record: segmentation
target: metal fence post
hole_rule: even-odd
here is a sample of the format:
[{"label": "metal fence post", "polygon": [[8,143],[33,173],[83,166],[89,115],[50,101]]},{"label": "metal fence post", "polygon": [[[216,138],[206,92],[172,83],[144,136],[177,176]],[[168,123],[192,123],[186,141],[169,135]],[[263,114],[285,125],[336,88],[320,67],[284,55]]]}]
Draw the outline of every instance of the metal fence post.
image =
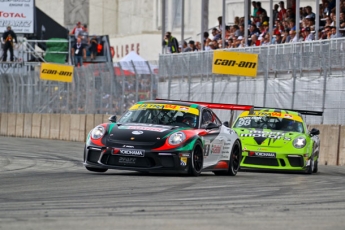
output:
[{"label": "metal fence post", "polygon": [[145,62],[149,70],[151,79],[150,90],[150,100],[154,99],[153,98],[153,94],[154,78],[153,73],[150,65],[148,61]]},{"label": "metal fence post", "polygon": [[122,114],[124,113],[124,109],[126,108],[124,108],[125,92],[125,76],[124,72],[122,68],[122,66],[120,62],[118,62],[118,63],[122,77],[122,88],[121,103],[120,113]]}]

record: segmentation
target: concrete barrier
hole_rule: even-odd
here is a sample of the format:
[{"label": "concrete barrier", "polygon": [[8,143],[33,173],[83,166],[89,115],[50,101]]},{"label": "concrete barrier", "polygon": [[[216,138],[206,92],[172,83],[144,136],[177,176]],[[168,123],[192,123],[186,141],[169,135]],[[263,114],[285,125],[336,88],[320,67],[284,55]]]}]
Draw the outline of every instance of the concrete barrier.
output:
[{"label": "concrete barrier", "polygon": [[5,136],[7,136],[8,118],[7,120],[8,115],[7,113],[3,113],[1,114],[0,129],[0,135]]},{"label": "concrete barrier", "polygon": [[40,134],[41,138],[45,139],[49,139],[50,137],[50,120],[51,114],[42,114],[41,123],[41,132]]},{"label": "concrete barrier", "polygon": [[27,113],[25,114],[24,115],[24,125],[23,136],[26,137],[31,137],[32,129],[32,124],[33,114]]},{"label": "concrete barrier", "polygon": [[8,120],[7,135],[10,136],[15,136],[16,128],[16,114],[14,113],[9,113],[7,118]]},{"label": "concrete barrier", "polygon": [[322,165],[336,165],[338,150],[338,145],[339,137],[338,139],[339,131],[339,125],[315,125],[312,127],[319,129],[320,131],[320,153],[319,164]]},{"label": "concrete barrier", "polygon": [[103,116],[102,114],[96,114],[94,117],[94,123],[96,127],[98,125],[104,123]]},{"label": "concrete barrier", "polygon": [[61,114],[60,117],[60,140],[70,140],[70,128],[71,118],[70,114]]},{"label": "concrete barrier", "polygon": [[69,140],[74,141],[84,141],[85,131],[85,129],[86,115],[82,114],[71,114],[70,135],[70,136]]},{"label": "concrete barrier", "polygon": [[32,117],[32,126],[31,137],[34,138],[40,138],[41,136],[40,137],[41,131],[41,120],[42,114],[33,114]]},{"label": "concrete barrier", "polygon": [[21,114],[16,114],[16,119],[15,132],[15,136],[18,137],[23,137],[24,127],[24,118],[25,114],[19,113]]},{"label": "concrete barrier", "polygon": [[[24,114],[2,113],[0,116],[0,135],[5,136],[30,137],[34,138],[55,139],[73,141],[79,141],[84,142],[90,130],[96,126],[103,123],[109,123],[108,119],[110,115],[92,114]],[[313,127],[320,130],[320,143],[321,141],[319,164],[322,165],[345,165],[345,126],[335,125],[313,125],[307,128],[311,129]]]},{"label": "concrete barrier", "polygon": [[338,160],[339,165],[340,165],[344,166],[345,164],[345,126],[341,126],[340,130],[339,143],[339,157],[338,155],[339,162]]},{"label": "concrete barrier", "polygon": [[86,119],[85,132],[84,139],[86,139],[88,134],[95,126],[95,118],[94,114],[88,114],[86,115]]},{"label": "concrete barrier", "polygon": [[50,119],[50,134],[49,138],[52,139],[59,139],[60,135],[60,121],[61,115],[59,114],[51,114]]}]

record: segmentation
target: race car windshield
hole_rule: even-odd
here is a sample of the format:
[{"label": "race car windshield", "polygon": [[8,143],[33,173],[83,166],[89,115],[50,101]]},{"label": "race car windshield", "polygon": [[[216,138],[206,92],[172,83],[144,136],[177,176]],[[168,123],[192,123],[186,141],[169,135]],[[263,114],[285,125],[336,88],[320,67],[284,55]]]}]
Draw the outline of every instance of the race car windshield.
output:
[{"label": "race car windshield", "polygon": [[153,124],[168,125],[184,127],[188,127],[197,128],[198,124],[198,116],[194,114],[189,113],[180,111],[165,109],[147,109],[143,110],[129,110],[119,119],[118,123],[140,123]]},{"label": "race car windshield", "polygon": [[290,119],[274,117],[266,116],[248,116],[246,117],[240,117],[236,122],[234,126],[234,128],[248,128],[263,129],[267,129],[283,131],[290,132],[296,132],[303,133],[304,131],[303,125],[302,122],[297,121]]}]

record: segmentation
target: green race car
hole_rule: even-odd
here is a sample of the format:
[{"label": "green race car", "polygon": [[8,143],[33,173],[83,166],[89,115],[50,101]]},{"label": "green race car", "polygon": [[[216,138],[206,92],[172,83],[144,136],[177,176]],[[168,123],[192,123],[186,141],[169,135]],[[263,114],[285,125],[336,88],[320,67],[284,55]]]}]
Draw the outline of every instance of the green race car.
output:
[{"label": "green race car", "polygon": [[318,161],[319,157],[320,141],[318,136],[320,132],[314,128],[309,131],[303,119],[302,115],[322,115],[322,112],[305,111],[299,110],[293,111],[277,109],[261,108],[254,108],[249,111],[242,112],[235,121],[232,127],[237,133],[242,143],[242,155],[241,168],[272,169],[277,170],[302,171],[309,174],[318,172]]}]

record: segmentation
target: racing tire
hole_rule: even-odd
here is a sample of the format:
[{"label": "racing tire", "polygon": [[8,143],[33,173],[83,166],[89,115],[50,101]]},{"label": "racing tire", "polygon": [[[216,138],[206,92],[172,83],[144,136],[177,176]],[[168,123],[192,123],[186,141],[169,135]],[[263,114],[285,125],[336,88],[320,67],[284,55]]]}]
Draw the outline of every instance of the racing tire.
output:
[{"label": "racing tire", "polygon": [[306,170],[306,174],[312,174],[315,168],[314,165],[315,161],[314,163],[314,156],[311,156],[310,159],[310,164],[307,168]]},{"label": "racing tire", "polygon": [[99,168],[94,168],[86,166],[85,167],[88,171],[97,172],[101,172],[102,173],[107,171],[109,169]]},{"label": "racing tire", "polygon": [[317,173],[318,171],[318,161],[317,159],[314,163],[314,166],[313,173]]},{"label": "racing tire", "polygon": [[195,145],[192,152],[189,164],[188,173],[191,176],[199,176],[201,172],[203,165],[203,150],[199,141],[195,144]]},{"label": "racing tire", "polygon": [[232,150],[230,156],[229,167],[227,173],[228,175],[232,176],[236,176],[236,175],[240,168],[240,164],[242,157],[242,151],[241,144],[239,140],[236,140],[232,148]]}]

